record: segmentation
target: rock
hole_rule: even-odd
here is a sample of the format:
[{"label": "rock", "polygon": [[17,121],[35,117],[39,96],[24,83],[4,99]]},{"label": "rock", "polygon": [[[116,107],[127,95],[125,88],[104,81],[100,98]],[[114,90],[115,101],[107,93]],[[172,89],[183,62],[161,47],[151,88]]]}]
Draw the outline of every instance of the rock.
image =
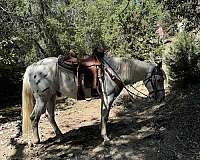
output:
[{"label": "rock", "polygon": [[70,105],[74,105],[75,103],[75,99],[69,98],[68,97],[65,101],[65,105],[70,106]]}]

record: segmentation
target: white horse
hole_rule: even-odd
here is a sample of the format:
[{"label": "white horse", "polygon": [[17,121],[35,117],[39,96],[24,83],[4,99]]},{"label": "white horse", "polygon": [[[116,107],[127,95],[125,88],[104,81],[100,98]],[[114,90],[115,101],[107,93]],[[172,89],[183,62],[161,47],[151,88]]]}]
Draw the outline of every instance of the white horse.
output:
[{"label": "white horse", "polygon": [[[57,65],[58,59],[58,58],[52,57],[41,60],[27,67],[26,71],[24,75],[23,83],[22,100],[23,122],[22,129],[24,134],[28,132],[32,129],[35,144],[40,142],[38,131],[38,123],[40,118],[42,114],[46,112],[49,120],[53,128],[56,135],[61,138],[62,134],[55,121],[55,117],[54,113],[55,109],[55,104],[56,96],[58,92],[63,96],[67,96],[72,98],[76,98],[77,94],[77,85],[76,80],[74,73],[70,71],[64,70]],[[107,134],[106,127],[110,109],[112,104],[114,100],[120,93],[122,89],[125,85],[132,84],[139,81],[143,80],[144,83],[149,92],[149,97],[161,102],[165,98],[164,81],[166,76],[162,68],[162,64],[153,64],[137,60],[131,59],[111,57],[104,56],[103,61],[108,63],[104,63],[105,67],[103,81],[101,78],[102,90],[103,94],[101,104],[101,135],[105,142],[109,141]],[[88,98],[91,95],[86,91],[85,93]],[[112,67],[114,71],[110,68]]]}]

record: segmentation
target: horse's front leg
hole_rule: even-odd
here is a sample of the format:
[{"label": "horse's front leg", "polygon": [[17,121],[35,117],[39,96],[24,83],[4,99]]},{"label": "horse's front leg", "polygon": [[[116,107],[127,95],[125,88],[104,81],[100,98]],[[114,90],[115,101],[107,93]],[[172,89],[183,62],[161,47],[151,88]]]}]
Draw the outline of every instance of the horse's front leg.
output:
[{"label": "horse's front leg", "polygon": [[104,144],[110,141],[109,140],[109,139],[107,135],[107,129],[106,125],[107,127],[108,114],[109,110],[108,107],[109,109],[108,96],[107,98],[105,88],[102,77],[99,77],[99,80],[102,92],[101,103],[101,135],[104,140],[103,142]]},{"label": "horse's front leg", "polygon": [[105,143],[109,143],[109,139],[110,140],[107,135],[107,125],[109,114],[112,104],[114,100],[114,94],[109,94],[111,95],[107,96],[106,100],[105,98],[106,101],[103,100],[105,99],[102,99],[101,104],[101,135],[104,140],[103,144],[104,143],[105,145]]},{"label": "horse's front leg", "polygon": [[109,112],[108,114],[109,111],[108,106],[105,105],[104,100],[102,100],[101,103],[101,135],[104,140],[104,143],[106,143],[110,140],[109,139],[107,135],[107,124],[108,116]]}]

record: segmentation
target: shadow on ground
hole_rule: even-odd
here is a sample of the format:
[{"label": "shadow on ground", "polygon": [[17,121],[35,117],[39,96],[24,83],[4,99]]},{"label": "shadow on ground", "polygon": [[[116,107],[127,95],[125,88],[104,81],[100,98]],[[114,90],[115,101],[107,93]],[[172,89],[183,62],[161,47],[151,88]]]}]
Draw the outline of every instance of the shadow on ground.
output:
[{"label": "shadow on ground", "polygon": [[[200,145],[199,147],[200,127],[200,100],[199,87],[197,86],[185,92],[180,92],[176,91],[168,95],[166,103],[159,104],[155,104],[143,99],[135,99],[133,104],[128,97],[123,97],[123,102],[121,102],[122,110],[117,115],[117,119],[111,119],[108,124],[108,132],[111,139],[110,145],[102,145],[102,140],[100,136],[100,131],[98,123],[72,130],[64,134],[64,140],[60,142],[55,138],[51,138],[38,145],[31,148],[32,151],[30,155],[26,155],[26,157],[35,157],[41,159],[117,159],[152,160],[187,160],[200,159],[199,153]],[[20,146],[23,153],[23,144],[12,144],[15,146]],[[13,155],[11,159],[16,158]]]},{"label": "shadow on ground", "polygon": [[0,124],[4,124],[5,123],[14,121],[19,120],[21,120],[21,107],[19,105],[15,105],[13,106],[1,107],[0,110]]},{"label": "shadow on ground", "polygon": [[155,139],[152,140],[152,137],[138,137],[138,130],[140,130],[142,126],[136,124],[131,120],[121,120],[117,121],[111,121],[108,125],[108,132],[111,139],[111,144],[106,145],[102,145],[102,139],[100,135],[99,124],[96,124],[79,128],[71,131],[64,134],[64,140],[61,142],[57,142],[56,138],[51,138],[41,144],[40,153],[39,157],[42,159],[102,159],[146,159],[151,160],[155,159],[157,147],[156,149],[155,144]]},{"label": "shadow on ground", "polygon": [[153,114],[156,109],[160,107],[143,99],[135,99],[134,106],[127,97],[123,97],[123,109],[118,114],[116,119],[111,119],[108,124],[108,133],[111,140],[109,145],[102,145],[102,139],[100,135],[100,131],[98,123],[88,126],[81,127],[77,129],[72,130],[64,134],[64,139],[62,142],[58,142],[55,138],[51,138],[37,146],[37,148],[33,148],[33,154],[37,152],[37,155],[31,155],[43,159],[126,159],[153,160],[158,159],[158,145],[160,138],[156,132],[154,125],[154,119]]}]

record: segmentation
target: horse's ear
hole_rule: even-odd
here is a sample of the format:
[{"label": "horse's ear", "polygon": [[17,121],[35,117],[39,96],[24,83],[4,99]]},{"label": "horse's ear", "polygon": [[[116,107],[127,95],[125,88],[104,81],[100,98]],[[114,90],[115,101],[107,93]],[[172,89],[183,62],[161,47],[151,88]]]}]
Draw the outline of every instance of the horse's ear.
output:
[{"label": "horse's ear", "polygon": [[161,61],[157,64],[158,68],[160,68],[161,70],[162,66],[162,61]]}]

